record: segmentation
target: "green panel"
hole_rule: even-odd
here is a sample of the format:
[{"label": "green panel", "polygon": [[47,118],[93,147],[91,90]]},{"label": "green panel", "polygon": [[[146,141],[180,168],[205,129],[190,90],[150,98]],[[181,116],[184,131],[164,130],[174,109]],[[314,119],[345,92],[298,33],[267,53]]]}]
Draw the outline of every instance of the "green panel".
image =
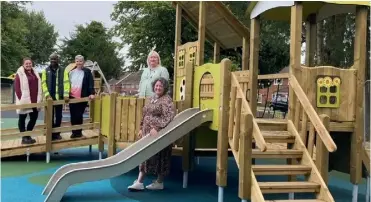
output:
[{"label": "green panel", "polygon": [[196,136],[196,148],[217,148],[217,131],[212,130],[207,126],[201,126],[195,131],[197,131]]},{"label": "green panel", "polygon": [[[193,98],[193,107],[200,107],[201,110],[208,109],[213,109],[213,121],[210,127],[213,130],[218,130],[219,118],[219,112],[220,90],[220,64],[213,64],[209,63],[201,66],[195,67],[194,75]],[[201,79],[205,73],[209,73],[212,75],[214,82],[214,98],[212,99],[204,99],[200,100],[200,85]]]},{"label": "green panel", "polygon": [[101,99],[95,99],[94,102],[94,109],[93,109],[94,111],[93,122],[99,122],[101,121],[100,117],[101,119]]},{"label": "green panel", "polygon": [[331,76],[318,76],[316,81],[317,87],[317,107],[322,108],[339,108],[340,104],[340,90],[341,80],[339,77]]},{"label": "green panel", "polygon": [[110,96],[102,96],[102,121],[103,119],[101,126],[101,134],[108,137],[109,131],[109,127],[111,122],[110,117]]}]

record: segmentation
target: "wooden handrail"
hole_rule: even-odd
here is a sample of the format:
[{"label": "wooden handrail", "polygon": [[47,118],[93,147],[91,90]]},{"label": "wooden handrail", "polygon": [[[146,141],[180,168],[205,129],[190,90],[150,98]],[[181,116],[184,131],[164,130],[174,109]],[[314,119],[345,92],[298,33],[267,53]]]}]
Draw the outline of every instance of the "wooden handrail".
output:
[{"label": "wooden handrail", "polygon": [[[263,152],[267,150],[267,145],[261,132],[257,123],[255,119],[253,119],[253,135],[257,145],[260,149]],[[232,80],[232,81],[237,88],[237,93],[242,98],[242,105],[244,109],[245,109],[247,114],[250,114],[254,116],[246,99],[238,81],[238,80],[234,74],[233,73],[231,74]]]},{"label": "wooden handrail", "polygon": [[301,87],[295,76],[291,75],[289,78],[289,83],[290,85],[304,109],[307,114],[310,121],[313,125],[317,132],[319,136],[322,140],[324,144],[329,152],[333,152],[337,150],[337,147],[326,128],[325,127],[321,121],[315,110]]},{"label": "wooden handrail", "polygon": [[42,102],[40,103],[23,104],[18,105],[14,104],[5,106],[1,106],[1,111],[8,111],[20,109],[33,108],[38,108],[45,107],[46,103]]},{"label": "wooden handrail", "polygon": [[270,74],[258,75],[258,80],[269,79],[288,79],[289,77],[289,73],[280,73],[276,74]]},{"label": "wooden handrail", "polygon": [[53,105],[60,105],[73,103],[77,103],[86,102],[90,101],[89,97],[84,97],[86,98],[71,99],[67,102],[66,102],[63,100],[61,100],[53,101]]}]

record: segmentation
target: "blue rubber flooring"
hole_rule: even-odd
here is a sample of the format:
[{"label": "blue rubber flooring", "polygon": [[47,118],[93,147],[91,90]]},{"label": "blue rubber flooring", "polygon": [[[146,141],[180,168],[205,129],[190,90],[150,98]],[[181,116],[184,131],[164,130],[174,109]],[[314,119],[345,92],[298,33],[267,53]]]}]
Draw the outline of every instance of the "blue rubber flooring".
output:
[{"label": "blue rubber flooring", "polygon": [[[87,182],[70,187],[65,194],[62,201],[75,202],[90,202],[99,201],[114,202],[118,201],[123,202],[153,202],[176,201],[187,202],[192,201],[199,202],[217,202],[218,188],[215,184],[216,178],[216,161],[215,157],[200,157],[199,164],[195,166],[194,170],[189,173],[189,179],[188,188],[182,189],[182,180],[183,176],[181,158],[173,156],[171,174],[167,178],[165,182],[165,189],[160,191],[128,192],[126,188],[129,185],[136,179],[138,172],[137,168],[123,175],[110,179],[92,182]],[[29,164],[25,161],[26,157],[22,156],[2,159],[1,196],[1,201],[6,202],[44,201],[45,197],[41,193],[50,176],[61,166],[68,163],[95,160],[99,157],[96,148],[89,154],[88,147],[80,148],[62,150],[57,154],[51,155],[51,164],[45,164],[45,154],[35,154],[31,155]],[[330,172],[329,188],[336,202],[347,202],[351,201],[352,193],[352,185],[349,181],[349,175],[334,172]],[[228,185],[225,189],[225,201],[230,202],[236,202],[241,200],[238,197],[238,171],[233,159],[231,157],[228,162]],[[358,202],[364,202],[366,189],[365,181],[359,185],[359,189]],[[265,176],[263,177],[258,177],[258,181],[270,181],[285,180],[285,177],[273,177]],[[272,199],[273,196],[277,199],[287,199],[288,194],[281,194],[279,195],[266,195],[266,199]],[[306,194],[296,194],[295,198],[310,198],[313,196]],[[155,178],[151,176],[145,179],[145,183],[148,184]],[[257,161],[258,164],[264,164],[269,163],[266,161]]]}]

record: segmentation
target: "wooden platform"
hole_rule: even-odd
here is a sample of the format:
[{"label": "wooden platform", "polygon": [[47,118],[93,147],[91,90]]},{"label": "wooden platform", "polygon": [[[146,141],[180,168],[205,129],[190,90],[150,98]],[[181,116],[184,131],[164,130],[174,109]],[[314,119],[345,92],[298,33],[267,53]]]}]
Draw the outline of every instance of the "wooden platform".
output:
[{"label": "wooden platform", "polygon": [[[28,149],[30,154],[35,153],[45,152],[45,146],[46,140],[45,136],[34,137],[37,143],[30,145],[25,145],[21,143],[21,139],[9,140],[0,142],[1,152],[1,157],[6,157],[26,154]],[[98,130],[83,130],[83,137],[71,139],[70,137],[71,133],[65,133],[61,134],[63,140],[52,141],[52,150],[55,151],[66,148],[93,145],[98,143]]]}]

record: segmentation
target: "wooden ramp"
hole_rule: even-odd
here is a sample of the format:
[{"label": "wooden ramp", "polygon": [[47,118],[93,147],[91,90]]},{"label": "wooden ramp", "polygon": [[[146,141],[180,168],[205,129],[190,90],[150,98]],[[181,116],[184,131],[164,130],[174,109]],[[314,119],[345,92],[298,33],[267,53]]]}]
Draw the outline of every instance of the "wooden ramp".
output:
[{"label": "wooden ramp", "polygon": [[[21,143],[21,138],[10,140],[2,141],[0,142],[1,152],[1,157],[6,157],[27,154],[27,150],[30,154],[37,153],[46,152],[46,136],[37,136],[33,138],[36,140],[36,143],[30,145],[26,145]],[[52,141],[52,150],[55,151],[62,149],[75,147],[93,145],[98,143],[99,130],[83,130],[83,137],[71,139],[71,132],[63,133],[61,135],[63,140]]]}]

